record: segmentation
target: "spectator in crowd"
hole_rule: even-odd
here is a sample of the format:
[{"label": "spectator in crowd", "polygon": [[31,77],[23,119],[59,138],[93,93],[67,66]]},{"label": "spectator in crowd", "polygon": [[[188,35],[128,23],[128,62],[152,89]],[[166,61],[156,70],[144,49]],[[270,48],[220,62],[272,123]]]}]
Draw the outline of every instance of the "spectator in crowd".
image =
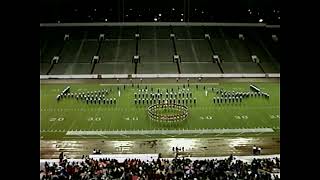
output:
[{"label": "spectator in crowd", "polygon": [[236,180],[240,179],[247,180],[262,180],[281,179],[276,176],[269,173],[275,168],[280,169],[280,160],[277,158],[257,159],[253,159],[251,163],[244,162],[236,159],[231,155],[230,157],[222,160],[213,159],[211,160],[197,160],[193,161],[187,158],[176,158],[170,161],[165,159],[158,159],[150,161],[143,161],[139,159],[127,159],[121,163],[114,159],[101,159],[95,160],[87,157],[81,162],[70,162],[64,160],[58,164],[45,162],[44,171],[40,171],[40,177],[42,180],[65,179],[72,180],[107,179],[136,180],[141,179],[196,179],[223,179]]}]

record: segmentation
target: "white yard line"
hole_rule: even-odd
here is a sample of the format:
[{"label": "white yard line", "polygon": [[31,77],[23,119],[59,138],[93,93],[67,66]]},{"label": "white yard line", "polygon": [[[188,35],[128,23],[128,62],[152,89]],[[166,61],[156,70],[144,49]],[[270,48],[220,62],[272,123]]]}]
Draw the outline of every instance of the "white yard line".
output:
[{"label": "white yard line", "polygon": [[95,135],[119,135],[123,136],[130,135],[168,135],[166,136],[181,134],[179,135],[186,134],[218,134],[215,136],[218,136],[222,134],[245,133],[260,133],[269,132],[273,132],[275,131],[271,128],[255,128],[241,129],[238,128],[234,129],[212,129],[192,130],[187,130],[189,129],[181,130],[140,130],[136,131],[128,130],[130,131],[125,130],[115,131],[69,131],[65,134],[68,135],[86,135],[90,136]]},{"label": "white yard line", "polygon": [[[250,107],[246,107],[232,106],[228,106],[225,108],[218,108],[215,106],[198,106],[196,107],[190,107],[190,109],[199,110],[226,110],[226,108],[229,109],[244,109],[242,110],[249,109],[277,109],[281,107],[279,106],[268,106]],[[117,107],[116,109],[111,109],[108,107],[107,109],[106,107],[104,111],[110,110],[123,111],[127,111],[127,108],[121,108]],[[50,108],[48,109],[43,109],[41,110],[58,111],[58,109],[54,108]],[[99,108],[89,108],[89,111],[94,111],[92,112],[98,111]],[[72,111],[76,111],[80,109],[63,109],[63,111],[68,111],[68,110]],[[266,115],[269,117],[269,116],[267,113]],[[87,110],[83,110],[84,112]]]},{"label": "white yard line", "polygon": [[112,116],[110,119],[109,129],[108,127],[109,131],[111,128],[112,120]]},{"label": "white yard line", "polygon": [[55,121],[49,126],[48,130],[53,130],[51,128],[58,122],[56,121]]},{"label": "white yard line", "polygon": [[225,109],[228,108],[226,109],[240,109],[240,108],[244,110],[247,109],[277,109],[281,107],[279,106],[267,106],[251,107],[244,107],[242,108],[238,106],[224,106],[227,107],[225,108],[216,108],[216,106],[213,107],[209,106],[210,107],[204,106],[199,106],[197,107],[192,107],[192,109],[198,109],[203,110],[207,108],[210,110],[227,110]]},{"label": "white yard line", "polygon": [[90,131],[94,123],[95,122],[91,122],[90,126],[89,127],[89,131]]},{"label": "white yard line", "polygon": [[130,121],[130,129],[132,129],[132,124],[133,118],[131,118]]},{"label": "white yard line", "polygon": [[68,131],[70,131],[74,124],[76,120],[76,118],[74,118],[72,122],[70,127],[69,127]]}]

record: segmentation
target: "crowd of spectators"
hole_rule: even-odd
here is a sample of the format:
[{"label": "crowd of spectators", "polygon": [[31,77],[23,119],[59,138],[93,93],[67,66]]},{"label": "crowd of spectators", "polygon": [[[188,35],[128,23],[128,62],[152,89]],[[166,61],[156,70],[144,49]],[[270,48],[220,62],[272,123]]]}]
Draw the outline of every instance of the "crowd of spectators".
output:
[{"label": "crowd of spectators", "polygon": [[66,159],[61,160],[59,163],[45,163],[44,170],[40,170],[40,180],[65,180],[69,179],[76,180],[100,180],[111,179],[128,180],[173,179],[211,180],[277,180],[281,178],[271,172],[280,171],[280,158],[254,159],[249,163],[236,159],[231,155],[230,157],[222,160],[215,159],[209,160],[197,160],[193,161],[187,158],[176,158],[172,160],[160,159],[149,161],[142,161],[138,159],[127,159],[123,162],[119,162],[114,159],[104,159],[94,160],[86,156],[83,162],[70,162]]}]

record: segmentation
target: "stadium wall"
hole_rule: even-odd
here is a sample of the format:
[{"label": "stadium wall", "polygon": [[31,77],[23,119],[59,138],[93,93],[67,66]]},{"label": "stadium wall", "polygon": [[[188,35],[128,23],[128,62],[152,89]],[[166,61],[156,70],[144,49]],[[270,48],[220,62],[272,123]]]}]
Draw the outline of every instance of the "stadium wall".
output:
[{"label": "stadium wall", "polygon": [[280,73],[269,73],[265,74],[261,73],[263,74],[93,74],[71,75],[40,75],[40,79],[42,80],[51,79],[126,79],[130,78],[134,79],[141,78],[280,78]]}]

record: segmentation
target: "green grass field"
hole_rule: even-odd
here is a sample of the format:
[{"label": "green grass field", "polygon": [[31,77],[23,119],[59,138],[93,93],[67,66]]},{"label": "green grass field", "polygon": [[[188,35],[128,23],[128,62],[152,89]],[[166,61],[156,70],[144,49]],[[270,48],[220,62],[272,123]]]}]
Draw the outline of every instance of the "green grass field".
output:
[{"label": "green grass field", "polygon": [[[138,92],[137,85],[133,87],[129,84],[124,85],[100,84],[40,84],[41,92],[40,96],[41,110],[41,135],[43,139],[58,139],[67,137],[75,137],[67,135],[67,131],[121,131],[164,130],[177,130],[177,135],[183,130],[217,129],[226,128],[224,129],[272,128],[275,132],[279,132],[280,120],[280,85],[276,82],[269,82],[253,83],[259,88],[270,95],[270,100],[263,97],[250,97],[242,101],[242,103],[233,103],[213,104],[212,98],[219,96],[215,91],[220,88],[229,91],[251,92],[249,87],[250,83],[237,82],[237,83],[224,82],[224,83],[199,84],[198,90],[195,84],[190,84],[189,90],[197,100],[196,104],[188,102],[189,115],[186,121],[178,123],[162,123],[151,121],[147,114],[147,107],[151,104],[139,105],[135,105],[134,100],[134,93]],[[112,90],[112,92],[105,97],[108,98],[117,98],[117,104],[88,104],[84,101],[80,101],[73,98],[62,99],[58,102],[55,97],[68,85],[71,87],[70,93],[92,91],[104,89]],[[149,93],[152,87],[156,92],[158,88],[163,92],[172,87],[176,93],[179,85],[180,90],[183,84],[141,84],[140,88],[148,86]],[[206,97],[204,87],[204,85],[208,93]],[[165,133],[159,133],[159,136],[165,136]],[[92,135],[85,136],[78,135],[82,137],[92,137]],[[117,88],[120,87],[120,98]],[[102,135],[95,135],[99,137],[107,137]]]}]

